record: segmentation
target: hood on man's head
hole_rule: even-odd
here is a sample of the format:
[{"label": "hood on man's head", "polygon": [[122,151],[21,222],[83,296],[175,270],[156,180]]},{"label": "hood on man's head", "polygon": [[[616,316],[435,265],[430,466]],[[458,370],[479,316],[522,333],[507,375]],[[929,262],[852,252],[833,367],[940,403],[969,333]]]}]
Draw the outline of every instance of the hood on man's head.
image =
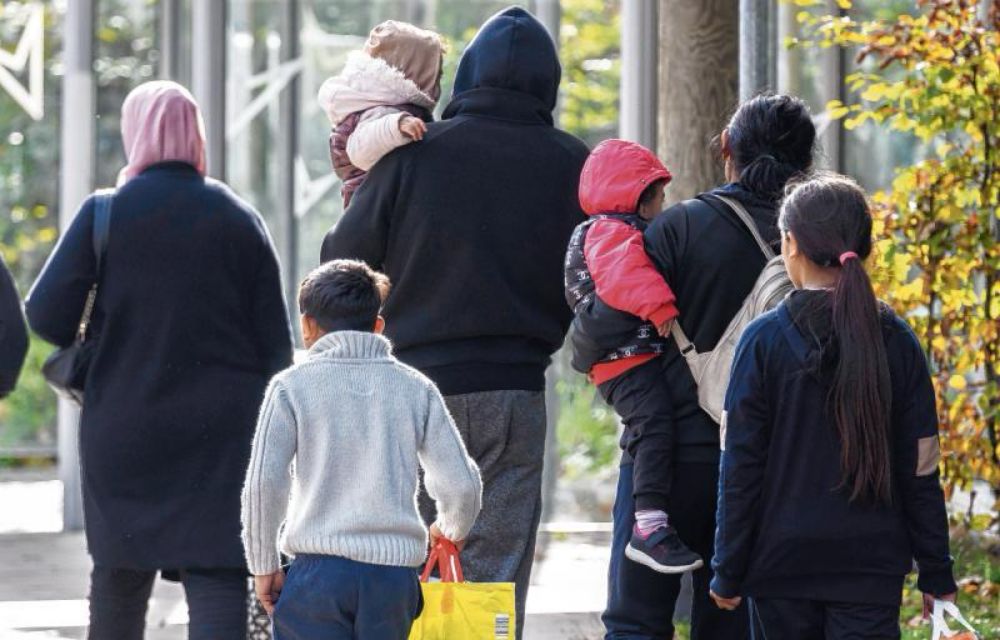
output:
[{"label": "hood on man's head", "polygon": [[453,96],[478,88],[495,88],[525,93],[536,97],[550,110],[555,108],[561,76],[561,68],[554,42],[545,27],[530,13],[522,8],[511,7],[496,14],[487,20],[465,50],[460,60],[454,84]]}]

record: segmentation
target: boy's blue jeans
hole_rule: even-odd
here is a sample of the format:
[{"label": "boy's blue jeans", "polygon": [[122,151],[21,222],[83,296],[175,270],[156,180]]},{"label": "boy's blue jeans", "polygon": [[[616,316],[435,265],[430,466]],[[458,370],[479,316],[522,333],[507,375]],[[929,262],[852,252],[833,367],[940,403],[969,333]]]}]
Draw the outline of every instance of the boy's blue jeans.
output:
[{"label": "boy's blue jeans", "polygon": [[311,640],[319,638],[334,640],[406,640],[413,622],[423,606],[417,571],[413,568],[376,565],[358,562],[335,556],[303,554],[296,557],[288,573],[273,614],[273,640]]}]

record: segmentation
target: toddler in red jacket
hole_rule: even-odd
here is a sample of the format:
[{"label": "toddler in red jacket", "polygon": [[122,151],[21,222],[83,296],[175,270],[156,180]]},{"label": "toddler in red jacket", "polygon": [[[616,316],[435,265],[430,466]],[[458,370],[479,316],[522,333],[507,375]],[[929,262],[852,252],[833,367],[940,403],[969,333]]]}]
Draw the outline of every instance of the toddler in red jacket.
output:
[{"label": "toddler in red jacket", "polygon": [[578,226],[570,240],[565,263],[566,298],[576,315],[575,324],[585,323],[588,336],[603,336],[610,347],[600,361],[583,366],[607,403],[617,411],[624,425],[621,445],[633,462],[633,494],[635,501],[635,525],[625,556],[661,573],[680,573],[701,567],[704,561],[682,543],[668,519],[668,502],[673,470],[673,432],[672,409],[659,357],[677,314],[674,294],[645,252],[643,234],[646,224],[661,212],[664,198],[663,189],[673,176],[651,151],[635,143],[613,139],[602,142],[592,152],[582,170],[579,191],[581,207],[590,218]]}]

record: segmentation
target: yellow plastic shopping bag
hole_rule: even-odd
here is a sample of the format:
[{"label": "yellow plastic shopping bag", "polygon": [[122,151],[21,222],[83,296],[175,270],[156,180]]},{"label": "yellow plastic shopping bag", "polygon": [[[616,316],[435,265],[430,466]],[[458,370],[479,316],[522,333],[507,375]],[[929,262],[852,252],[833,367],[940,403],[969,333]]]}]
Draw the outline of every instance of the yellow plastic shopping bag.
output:
[{"label": "yellow plastic shopping bag", "polygon": [[[464,582],[457,549],[449,541],[439,541],[432,550],[421,579],[424,604],[422,614],[415,620],[408,640],[512,640],[515,636],[515,587],[513,583],[472,583]],[[439,569],[441,582],[429,582],[430,572],[436,564]]]}]

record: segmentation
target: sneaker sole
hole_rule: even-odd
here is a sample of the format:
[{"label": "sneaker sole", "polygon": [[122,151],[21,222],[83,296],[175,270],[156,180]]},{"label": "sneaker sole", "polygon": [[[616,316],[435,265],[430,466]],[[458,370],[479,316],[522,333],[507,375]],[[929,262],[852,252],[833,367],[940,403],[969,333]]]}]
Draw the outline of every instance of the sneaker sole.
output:
[{"label": "sneaker sole", "polygon": [[688,565],[670,566],[657,563],[653,558],[629,545],[626,547],[625,554],[628,559],[643,565],[659,573],[668,574],[679,574],[701,568],[704,564],[701,558]]}]

